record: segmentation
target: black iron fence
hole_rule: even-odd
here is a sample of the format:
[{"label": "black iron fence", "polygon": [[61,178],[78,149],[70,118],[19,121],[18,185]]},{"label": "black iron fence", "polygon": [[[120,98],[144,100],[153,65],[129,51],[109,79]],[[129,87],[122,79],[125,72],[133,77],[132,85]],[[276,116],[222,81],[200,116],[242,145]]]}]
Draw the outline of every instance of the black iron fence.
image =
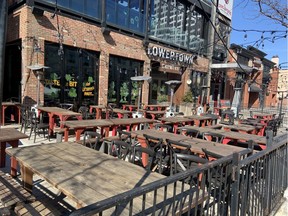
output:
[{"label": "black iron fence", "polygon": [[267,149],[253,154],[253,146],[233,155],[227,156],[205,164],[194,169],[190,169],[185,171],[134,189],[80,209],[72,213],[72,215],[247,215],[267,215],[276,208],[279,203],[287,186],[287,169],[288,157],[287,134],[275,137],[269,141]]}]

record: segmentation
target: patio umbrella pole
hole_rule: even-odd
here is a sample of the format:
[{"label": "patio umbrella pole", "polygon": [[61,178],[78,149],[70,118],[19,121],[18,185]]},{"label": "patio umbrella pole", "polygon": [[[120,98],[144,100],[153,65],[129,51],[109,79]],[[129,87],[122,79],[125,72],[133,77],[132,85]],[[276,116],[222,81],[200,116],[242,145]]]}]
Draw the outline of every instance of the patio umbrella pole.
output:
[{"label": "patio umbrella pole", "polygon": [[138,100],[137,109],[137,113],[139,113],[140,107],[140,103],[141,91],[142,87],[141,89],[142,83],[143,82],[138,82]]},{"label": "patio umbrella pole", "polygon": [[[7,6],[7,1],[5,0],[4,1],[0,1],[0,107],[2,107],[3,95],[3,87],[4,75],[5,49],[6,40],[7,22],[7,17],[8,13]],[[1,114],[0,117],[0,123],[3,121],[2,116]]]},{"label": "patio umbrella pole", "polygon": [[172,112],[175,110],[172,110],[173,103],[174,89],[175,88],[171,87],[171,93],[170,98],[171,96],[170,101],[170,111]]},{"label": "patio umbrella pole", "polygon": [[39,70],[37,73],[37,106],[36,104],[37,108],[40,104],[40,79]]}]

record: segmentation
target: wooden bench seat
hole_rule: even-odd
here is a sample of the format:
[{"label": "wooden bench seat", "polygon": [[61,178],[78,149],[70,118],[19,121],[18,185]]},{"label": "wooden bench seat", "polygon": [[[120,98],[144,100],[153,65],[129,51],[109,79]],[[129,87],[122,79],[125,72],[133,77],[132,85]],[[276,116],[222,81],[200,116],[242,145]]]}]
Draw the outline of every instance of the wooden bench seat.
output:
[{"label": "wooden bench seat", "polygon": [[71,210],[65,209],[58,204],[57,201],[52,200],[52,198],[48,197],[41,198],[41,201],[37,199],[37,198],[22,187],[20,183],[9,175],[0,170],[0,199],[2,208],[1,212],[6,211],[11,213],[7,215],[60,215],[67,214]]}]

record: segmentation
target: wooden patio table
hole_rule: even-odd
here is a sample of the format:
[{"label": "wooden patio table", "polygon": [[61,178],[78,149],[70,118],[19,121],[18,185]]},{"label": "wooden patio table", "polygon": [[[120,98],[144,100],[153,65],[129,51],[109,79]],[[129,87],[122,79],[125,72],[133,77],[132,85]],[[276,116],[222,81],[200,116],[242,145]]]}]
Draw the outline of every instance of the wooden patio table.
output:
[{"label": "wooden patio table", "polygon": [[158,116],[161,118],[165,115],[166,111],[152,110],[144,110],[144,117],[147,117],[147,113],[149,117],[149,115],[150,115],[152,119],[157,119]]},{"label": "wooden patio table", "polygon": [[213,118],[211,117],[205,116],[195,115],[192,115],[188,116],[183,116],[186,118],[192,119],[194,121],[194,125],[201,127],[205,127],[207,125],[212,125]]},{"label": "wooden patio table", "polygon": [[5,123],[5,110],[9,107],[14,107],[16,112],[12,113],[11,115],[11,119],[14,120],[15,120],[15,116],[17,113],[18,117],[18,123],[20,124],[21,119],[20,115],[21,117],[21,112],[20,110],[21,104],[17,102],[2,102],[2,124],[4,127]]},{"label": "wooden patio table", "polygon": [[[261,122],[263,123],[256,121],[258,120],[245,119],[240,121],[239,120],[239,124],[244,125],[250,125],[254,126],[258,129],[259,129],[257,133],[257,135],[264,136],[265,131],[267,124],[268,123]],[[266,119],[265,121],[267,121]]]},{"label": "wooden patio table", "polygon": [[180,117],[164,117],[159,119],[162,123],[167,124],[173,124],[173,131],[176,135],[178,126],[180,124],[187,125],[185,124],[191,125],[191,124],[194,120],[190,118]]},{"label": "wooden patio table", "polygon": [[238,141],[248,142],[250,140],[254,141],[257,144],[262,148],[260,149],[266,149],[266,145],[267,141],[266,137],[262,136],[260,136],[252,134],[246,134],[237,132],[229,131],[216,130],[212,132],[215,133],[220,134],[224,136],[222,143],[225,144],[229,143],[230,141],[234,141],[235,143],[236,146]]},{"label": "wooden patio table", "polygon": [[169,105],[165,105],[155,104],[151,104],[149,105],[144,105],[144,109],[148,110],[152,110],[165,111],[168,106],[169,108]]},{"label": "wooden patio table", "polygon": [[110,122],[113,123],[111,127],[112,127],[112,136],[115,136],[117,133],[117,129],[121,126],[125,126],[127,131],[134,131],[137,129],[139,129],[139,126],[142,124],[149,124],[150,128],[153,128],[153,123],[154,123],[157,121],[153,119],[143,118],[124,118],[122,119],[109,119]]},{"label": "wooden patio table", "polygon": [[138,107],[138,105],[127,104],[123,104],[122,106],[123,110],[128,110],[132,112],[132,111],[136,111]]},{"label": "wooden patio table", "polygon": [[[7,143],[11,145],[14,148],[18,147],[19,140],[22,139],[28,138],[29,137],[25,134],[13,128],[0,128],[0,136],[1,150],[0,167],[5,167],[6,157],[6,151],[5,153],[6,145]],[[17,163],[16,160],[11,160],[11,165],[13,165],[13,167],[17,167]],[[16,169],[11,169],[11,174],[12,176],[16,176]]]},{"label": "wooden patio table", "polygon": [[200,135],[201,135],[206,132],[214,132],[216,130],[224,131],[220,129],[222,129],[222,125],[216,125],[204,127],[199,127],[190,125],[186,125],[182,127],[178,127],[178,131],[182,129],[194,129],[198,130]]},{"label": "wooden patio table", "polygon": [[264,127],[259,126],[247,125],[242,124],[236,125],[228,125],[220,124],[224,130],[229,131],[231,131],[231,129],[235,131],[238,131],[239,133],[250,134],[257,134],[259,130],[263,128]]},{"label": "wooden patio table", "polygon": [[[33,175],[36,174],[42,179],[48,182],[57,189],[77,203],[77,209],[112,197],[135,188],[166,178],[167,177],[157,173],[147,172],[144,168],[100,152],[72,142],[63,142],[61,143],[55,143],[21,147],[6,150],[7,153],[18,161],[21,167],[22,180],[24,188],[32,192],[33,182]],[[194,193],[188,185],[179,183],[157,190],[157,195],[153,192],[147,194],[145,202],[146,208],[151,208],[156,207],[160,211],[164,211],[161,203],[165,200],[164,191],[167,191],[166,204],[176,200],[175,208],[179,211],[180,202],[184,203],[182,209],[187,211],[188,203],[188,194]],[[142,200],[137,198],[133,200],[133,215],[142,214]],[[203,202],[206,197],[202,196],[201,189],[198,197],[193,195],[192,204],[194,208],[196,203]],[[128,215],[127,209],[123,209],[122,215]],[[157,201],[157,207],[153,201],[154,197]],[[172,215],[172,212],[166,212],[165,215]],[[166,207],[167,211],[172,209],[172,207]],[[113,208],[110,213],[106,212],[112,215]]]},{"label": "wooden patio table", "polygon": [[71,117],[75,117],[79,120],[82,120],[82,114],[61,108],[57,107],[44,107],[38,106],[40,107],[37,107],[39,115],[43,112],[45,112],[48,114],[49,118],[49,131],[50,135],[53,135],[54,131],[55,122],[54,117],[57,116],[58,116],[60,120],[60,126],[61,128],[65,127],[61,124],[61,122],[65,121],[69,118]]},{"label": "wooden patio table", "polygon": [[253,113],[253,118],[257,118],[266,119],[270,120],[274,118],[273,117],[276,115],[274,114],[268,113],[254,112]]},{"label": "wooden patio table", "polygon": [[115,113],[117,113],[118,118],[131,118],[132,116],[132,111],[130,111],[122,109],[114,108],[113,111]]},{"label": "wooden patio table", "polygon": [[101,119],[102,117],[102,110],[107,108],[105,107],[107,106],[101,105],[90,105],[89,108],[89,112],[92,113],[93,113],[93,109],[97,110],[96,111],[96,119]]},{"label": "wooden patio table", "polygon": [[109,128],[114,124],[108,120],[104,119],[88,119],[90,120],[72,121],[64,121],[60,123],[65,127],[64,136],[64,141],[68,141],[69,129],[73,129],[75,133],[75,141],[79,141],[82,133],[85,129],[92,128],[95,132],[97,128],[100,128],[100,132],[102,136],[108,136],[109,134]]},{"label": "wooden patio table", "polygon": [[250,140],[254,141],[257,144],[263,149],[267,148],[266,147],[267,140],[266,137],[253,134],[241,133],[232,131],[228,131],[210,128],[211,127],[201,127],[187,126],[183,126],[185,127],[181,127],[178,129],[188,128],[186,129],[193,128],[199,130],[201,134],[205,132],[210,132],[224,136],[222,143],[225,144],[229,143],[230,141],[234,141],[235,143],[239,140],[240,141],[246,142]]},{"label": "wooden patio table", "polygon": [[102,137],[103,136],[109,136],[109,128],[113,129],[112,130],[112,136],[115,136],[117,133],[117,129],[121,126],[125,126],[127,131],[134,130],[141,124],[145,124],[146,123],[150,125],[150,127],[153,127],[153,122],[154,124],[155,120],[144,118],[126,118],[118,119],[120,118],[116,118],[114,119],[93,119],[77,121],[65,121],[60,123],[63,124],[65,128],[64,137],[64,141],[68,141],[68,139],[69,129],[73,129],[75,132],[75,141],[79,141],[80,139],[81,134],[85,129],[90,128],[96,130],[96,128],[100,128]]},{"label": "wooden patio table", "polygon": [[[233,152],[238,152],[243,150],[243,148],[235,146],[229,145],[224,145],[220,143],[217,143],[200,139],[188,137],[188,136],[176,134],[168,132],[152,129],[147,129],[143,130],[139,130],[131,132],[132,136],[136,136],[138,140],[142,147],[148,148],[147,144],[143,135],[146,134],[154,137],[161,138],[163,139],[164,143],[165,144],[166,144],[166,140],[169,139],[173,141],[182,142],[186,143],[191,145],[191,151],[197,154],[204,154],[204,153],[201,148],[205,148],[210,151],[220,155],[225,156],[233,154]],[[143,152],[142,157],[143,164],[147,165],[148,161],[148,155],[144,153]]]}]

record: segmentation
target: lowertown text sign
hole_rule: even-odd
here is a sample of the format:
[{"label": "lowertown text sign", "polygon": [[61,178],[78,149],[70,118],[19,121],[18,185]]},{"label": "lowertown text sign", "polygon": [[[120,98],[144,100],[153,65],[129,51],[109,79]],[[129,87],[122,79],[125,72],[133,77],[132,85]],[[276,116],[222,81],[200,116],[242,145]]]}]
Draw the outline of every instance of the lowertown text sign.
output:
[{"label": "lowertown text sign", "polygon": [[194,56],[192,55],[188,55],[172,51],[164,49],[165,48],[158,47],[152,46],[154,47],[149,47],[147,53],[150,56],[158,57],[164,59],[165,59],[182,63],[189,64],[193,64],[193,60]]}]

